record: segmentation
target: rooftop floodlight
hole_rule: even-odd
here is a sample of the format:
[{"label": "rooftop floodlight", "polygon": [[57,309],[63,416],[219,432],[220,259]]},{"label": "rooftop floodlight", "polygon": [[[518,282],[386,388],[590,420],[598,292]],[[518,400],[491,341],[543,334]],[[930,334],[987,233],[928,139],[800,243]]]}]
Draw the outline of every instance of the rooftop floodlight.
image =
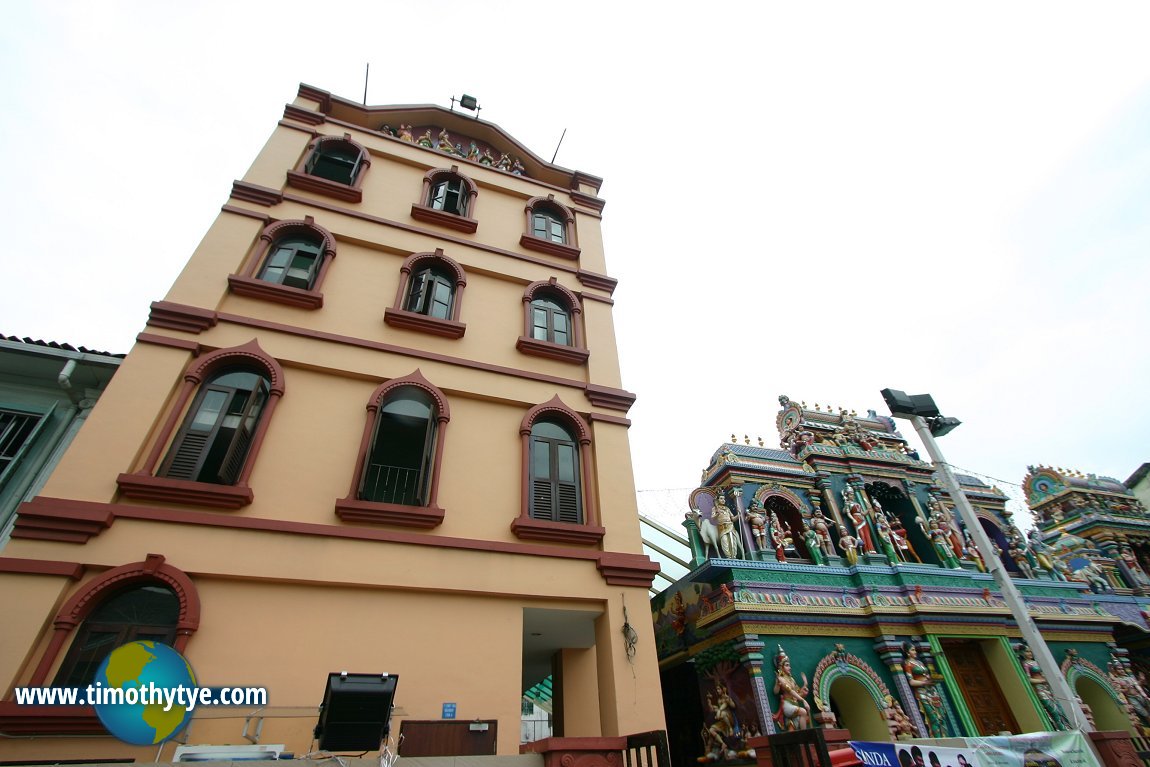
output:
[{"label": "rooftop floodlight", "polygon": [[930,433],[936,437],[941,437],[946,435],[962,423],[958,418],[938,416],[928,419]]},{"label": "rooftop floodlight", "polygon": [[478,102],[476,97],[470,95],[464,94],[459,101],[461,107],[472,111],[476,111],[478,107]]},{"label": "rooftop floodlight", "polygon": [[911,398],[905,392],[888,388],[881,391],[881,395],[889,408],[894,415],[915,415],[914,403]]}]

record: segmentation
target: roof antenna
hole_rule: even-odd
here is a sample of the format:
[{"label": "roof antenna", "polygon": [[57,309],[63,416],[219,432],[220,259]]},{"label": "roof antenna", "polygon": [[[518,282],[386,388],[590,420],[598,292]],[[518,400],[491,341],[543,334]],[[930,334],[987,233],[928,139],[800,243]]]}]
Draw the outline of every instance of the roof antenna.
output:
[{"label": "roof antenna", "polygon": [[558,152],[562,142],[565,136],[566,128],[564,128],[563,131],[552,158],[551,164],[554,164]]},{"label": "roof antenna", "polygon": [[368,80],[370,64],[369,62],[365,64],[365,84],[364,91],[363,102],[366,107],[367,104],[367,96]]}]

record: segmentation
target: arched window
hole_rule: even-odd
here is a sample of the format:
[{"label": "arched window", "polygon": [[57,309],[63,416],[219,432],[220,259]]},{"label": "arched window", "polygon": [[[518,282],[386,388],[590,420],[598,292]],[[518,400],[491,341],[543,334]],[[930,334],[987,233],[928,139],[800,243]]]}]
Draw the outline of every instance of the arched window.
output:
[{"label": "arched window", "polygon": [[447,402],[442,393],[417,370],[410,375],[390,381],[377,388],[368,402],[368,418],[361,443],[351,490],[347,498],[336,501],[336,512],[344,521],[384,523],[423,528],[434,527],[442,521],[444,513],[437,505],[439,467],[442,460],[444,435],[449,418]]},{"label": "arched window", "polygon": [[248,480],[273,411],[284,391],[282,367],[253,340],[243,346],[219,350],[200,357],[184,375],[184,382],[147,457],[137,472],[121,474],[116,480],[121,492],[127,497],[166,502],[185,502],[221,508],[240,508],[254,499]]},{"label": "arched window", "polygon": [[417,220],[440,225],[465,232],[472,233],[477,230],[478,223],[475,217],[475,202],[478,192],[476,184],[465,175],[459,172],[458,166],[451,166],[450,170],[442,169],[433,169],[424,176],[420,202],[412,204],[411,215]]},{"label": "arched window", "polygon": [[385,323],[394,326],[454,338],[462,337],[467,326],[459,321],[461,301],[466,282],[462,268],[453,260],[443,255],[442,248],[432,253],[421,253],[410,256],[401,267],[401,278],[393,307],[385,309]]},{"label": "arched window", "polygon": [[312,290],[321,257],[322,239],[311,236],[297,236],[285,236],[273,243],[260,271],[258,278],[266,282],[307,290]]},{"label": "arched window", "polygon": [[141,640],[161,642],[172,646],[175,641],[180,610],[180,601],[174,592],[160,581],[123,588],[103,599],[92,611],[78,629],[72,644],[55,678],[54,686],[83,687],[92,682],[97,669],[111,650],[130,641]]},{"label": "arched window", "polygon": [[579,257],[581,251],[575,244],[575,223],[573,211],[556,200],[552,193],[546,197],[536,197],[529,200],[526,207],[526,232],[521,236],[520,244],[526,248],[565,258],[575,259]]},{"label": "arched window", "polygon": [[159,473],[164,477],[227,485],[235,485],[243,467],[257,426],[270,392],[270,379],[260,371],[247,366],[222,369],[201,387]]},{"label": "arched window", "polygon": [[578,298],[568,289],[560,285],[553,277],[550,281],[531,283],[524,294],[524,331],[517,343],[517,349],[524,353],[551,358],[567,362],[584,363],[590,354],[584,346],[580,321],[581,310]]},{"label": "arched window", "polygon": [[229,288],[233,293],[303,308],[314,309],[323,306],[323,296],[319,289],[330,263],[335,255],[334,237],[325,229],[315,224],[313,217],[309,216],[302,221],[285,221],[269,226],[261,233],[257,247],[247,261],[242,273],[229,275]]},{"label": "arched window", "polygon": [[393,392],[387,397],[378,414],[373,442],[366,461],[360,487],[359,498],[367,501],[414,506],[426,505],[435,447],[437,422],[435,416],[434,403],[427,393],[415,387],[403,387]]},{"label": "arched window", "polygon": [[311,142],[296,168],[288,171],[288,184],[294,187],[352,202],[362,202],[361,184],[366,170],[370,165],[370,155],[365,147],[352,140],[349,133],[342,137],[320,136]]},{"label": "arched window", "polygon": [[592,487],[590,430],[582,418],[569,408],[556,396],[551,401],[531,408],[525,416],[520,426],[523,454],[523,500],[520,515],[512,524],[512,530],[518,538],[541,541],[592,544],[602,540],[605,530],[598,525],[592,497],[586,490]]},{"label": "arched window", "polygon": [[530,516],[535,519],[581,524],[583,520],[580,486],[578,447],[570,430],[562,424],[554,420],[539,420],[531,427],[531,487]]}]

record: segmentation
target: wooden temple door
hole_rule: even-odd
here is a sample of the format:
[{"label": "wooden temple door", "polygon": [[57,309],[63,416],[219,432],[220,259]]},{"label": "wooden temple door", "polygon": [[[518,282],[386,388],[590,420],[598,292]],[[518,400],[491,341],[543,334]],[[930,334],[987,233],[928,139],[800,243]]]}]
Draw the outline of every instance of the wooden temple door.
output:
[{"label": "wooden temple door", "polygon": [[1020,733],[1020,728],[1012,714],[977,641],[967,640],[943,640],[942,644],[946,659],[960,688],[968,709],[978,729],[978,736],[992,736],[1003,732]]}]

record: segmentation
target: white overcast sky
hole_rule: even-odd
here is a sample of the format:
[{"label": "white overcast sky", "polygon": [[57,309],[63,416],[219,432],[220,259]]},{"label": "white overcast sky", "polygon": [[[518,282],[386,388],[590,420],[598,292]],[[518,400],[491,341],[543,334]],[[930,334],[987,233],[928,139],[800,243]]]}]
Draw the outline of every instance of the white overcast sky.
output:
[{"label": "white overcast sky", "polygon": [[776,445],[777,396],[881,413],[884,386],[926,393],[965,424],[942,442],[951,463],[1017,484],[1030,464],[1047,463],[1124,479],[1150,457],[1150,410],[1147,406],[1150,257],[1150,6],[1144,2],[434,3],[7,1],[0,31],[0,207],[6,225],[0,331],[124,353],[143,327],[149,303],[162,297],[303,81],[351,99],[362,99],[364,64],[370,61],[369,103],[442,103],[465,92],[479,97],[484,118],[497,123],[547,159],[566,128],[557,163],[603,176],[608,271],[620,279],[615,310],[626,388],[639,394],[630,435],[640,490],[693,487],[713,451],[733,432]]}]

